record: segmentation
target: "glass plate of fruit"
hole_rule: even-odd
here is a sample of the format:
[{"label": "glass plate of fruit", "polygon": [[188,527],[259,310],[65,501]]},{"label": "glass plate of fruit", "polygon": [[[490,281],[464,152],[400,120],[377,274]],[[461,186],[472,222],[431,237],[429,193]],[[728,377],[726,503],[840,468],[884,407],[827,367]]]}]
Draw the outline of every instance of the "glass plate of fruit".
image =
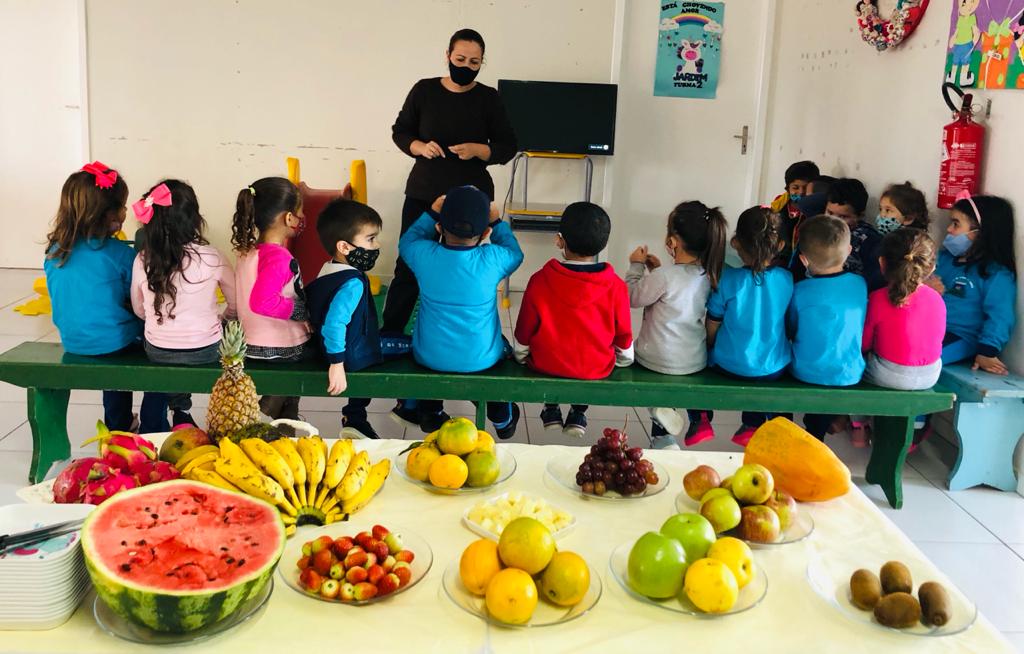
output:
[{"label": "glass plate of fruit", "polygon": [[462,520],[464,525],[476,534],[497,541],[505,526],[518,517],[531,517],[536,519],[549,529],[556,540],[568,535],[575,527],[577,522],[575,516],[556,506],[549,504],[544,498],[519,491],[511,491],[477,503],[464,512]]},{"label": "glass plate of fruit", "polygon": [[450,495],[479,493],[491,490],[509,479],[516,471],[517,463],[513,454],[505,447],[492,445],[492,450],[483,452],[475,450],[463,455],[443,454],[435,447],[426,443],[401,452],[394,460],[394,465],[402,477],[411,483],[433,493]]},{"label": "glass plate of fruit", "polygon": [[651,496],[661,492],[669,485],[669,474],[663,466],[644,458],[642,447],[628,447],[628,436],[620,430],[606,428],[602,437],[581,460],[578,454],[572,453],[551,459],[546,466],[547,475],[561,486],[586,498],[610,500],[637,499]]},{"label": "glass plate of fruit", "polygon": [[889,559],[876,552],[856,561],[865,567],[854,570],[849,558],[830,559],[817,551],[812,551],[807,569],[807,583],[826,603],[853,621],[912,636],[939,637],[961,633],[973,625],[978,615],[977,607],[953,585],[944,580],[939,582],[927,567],[915,561]]},{"label": "glass plate of fruit", "polygon": [[[747,546],[737,539],[720,538],[716,542],[721,552],[708,551],[706,557],[689,562],[678,540],[658,532],[648,532],[639,539],[621,544],[612,552],[609,562],[610,570],[621,587],[632,597],[640,602],[673,612],[700,617],[715,618],[744,612],[758,605],[766,596],[768,585],[767,576],[762,567],[753,563]],[[741,586],[739,581],[742,576],[746,582]]]},{"label": "glass plate of fruit", "polygon": [[409,530],[356,522],[341,522],[303,532],[304,538],[294,538],[287,543],[279,567],[280,575],[288,586],[307,597],[341,604],[364,605],[390,598],[416,585],[428,573],[433,561],[431,548],[423,538]]},{"label": "glass plate of fruit", "polygon": [[742,465],[733,475],[722,480],[716,470],[710,466],[700,465],[683,476],[683,490],[675,499],[675,507],[678,513],[699,513],[712,522],[718,532],[739,538],[757,547],[788,544],[800,541],[808,537],[814,530],[814,521],[808,512],[799,508],[792,496],[775,488],[771,473],[760,464]]},{"label": "glass plate of fruit", "polygon": [[602,586],[599,573],[575,552],[556,550],[554,538],[544,526],[530,518],[519,518],[508,525],[498,543],[486,538],[474,541],[446,569],[442,582],[445,593],[457,607],[490,624],[513,628],[538,628],[566,623],[584,615],[596,605],[602,594]]}]

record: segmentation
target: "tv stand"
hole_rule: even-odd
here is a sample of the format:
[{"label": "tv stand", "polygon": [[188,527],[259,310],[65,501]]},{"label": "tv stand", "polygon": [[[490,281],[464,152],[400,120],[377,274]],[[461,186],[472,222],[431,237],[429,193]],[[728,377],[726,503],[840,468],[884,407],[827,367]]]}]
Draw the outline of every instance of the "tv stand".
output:
[{"label": "tv stand", "polygon": [[[552,203],[529,203],[528,192],[529,163],[531,159],[557,159],[582,161],[584,165],[585,181],[583,201],[590,201],[593,175],[593,162],[590,156],[583,154],[523,151],[517,154],[513,162],[512,177],[510,182],[509,201],[505,207],[505,212],[508,217],[510,226],[514,231],[559,232],[561,217],[566,206]],[[516,170],[521,162],[523,166],[522,181],[522,197],[520,202],[515,199]]]}]

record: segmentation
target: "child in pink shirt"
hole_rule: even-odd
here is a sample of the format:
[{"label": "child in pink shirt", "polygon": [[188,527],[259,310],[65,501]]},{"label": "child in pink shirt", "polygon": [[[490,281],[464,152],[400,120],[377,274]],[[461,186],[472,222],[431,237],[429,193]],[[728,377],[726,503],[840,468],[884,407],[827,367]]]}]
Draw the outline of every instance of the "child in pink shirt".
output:
[{"label": "child in pink shirt", "polygon": [[874,291],[869,296],[862,346],[866,359],[865,380],[879,386],[901,390],[922,390],[930,388],[937,382],[941,369],[942,344],[946,322],[946,307],[941,295],[923,283],[935,270],[935,245],[926,232],[913,228],[902,228],[885,236],[881,245],[881,270],[888,284],[886,288]]},{"label": "child in pink shirt", "polygon": [[[145,321],[144,345],[148,358],[157,363],[195,365],[216,362],[221,334],[221,318],[217,295],[218,286],[227,302],[226,318],[235,316],[234,276],[227,260],[202,237],[205,222],[199,212],[198,201],[193,189],[181,180],[168,179],[152,188],[133,208],[144,229],[141,252],[136,256],[133,267],[130,295],[134,313]],[[168,404],[173,413],[173,425],[195,424],[190,414],[191,398],[189,394],[169,395]]]},{"label": "child in pink shirt", "polygon": [[[248,358],[284,363],[297,361],[306,357],[311,332],[298,263],[286,247],[286,243],[300,233],[304,227],[301,198],[297,187],[285,178],[268,177],[257,180],[239,192],[234,216],[232,241],[239,254],[236,268],[237,312],[246,335]],[[265,396],[260,401],[261,411],[272,418],[298,418],[299,397]]]}]

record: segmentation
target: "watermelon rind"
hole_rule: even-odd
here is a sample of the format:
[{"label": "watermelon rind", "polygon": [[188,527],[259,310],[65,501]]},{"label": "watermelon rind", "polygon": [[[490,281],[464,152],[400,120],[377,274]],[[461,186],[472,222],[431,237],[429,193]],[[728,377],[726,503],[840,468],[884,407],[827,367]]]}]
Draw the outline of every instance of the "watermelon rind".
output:
[{"label": "watermelon rind", "polygon": [[206,494],[222,494],[234,500],[263,504],[260,500],[236,492],[214,488],[209,485],[186,480],[175,480],[121,492],[98,507],[85,519],[82,532],[82,544],[86,566],[98,597],[113,611],[127,620],[159,632],[184,633],[197,630],[215,623],[229,616],[251,599],[259,595],[273,574],[283,552],[286,540],[284,525],[276,511],[271,512],[273,522],[278,528],[276,551],[269,557],[267,563],[229,586],[212,591],[202,590],[171,591],[164,589],[155,590],[121,578],[105,565],[102,557],[95,549],[90,527],[106,510],[137,495],[156,490],[172,490],[171,485],[192,486]]}]

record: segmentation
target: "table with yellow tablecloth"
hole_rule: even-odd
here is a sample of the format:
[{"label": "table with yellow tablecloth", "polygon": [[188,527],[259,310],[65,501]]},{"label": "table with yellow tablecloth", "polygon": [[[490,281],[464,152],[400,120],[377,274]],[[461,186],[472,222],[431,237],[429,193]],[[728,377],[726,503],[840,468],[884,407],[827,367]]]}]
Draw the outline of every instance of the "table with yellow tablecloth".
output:
[{"label": "table with yellow tablecloth", "polygon": [[[394,471],[380,493],[358,517],[416,532],[431,544],[434,565],[421,583],[386,601],[362,607],[321,602],[304,597],[284,584],[279,576],[268,605],[253,619],[211,640],[186,647],[180,651],[309,653],[318,651],[437,652],[662,652],[672,650],[708,653],[748,652],[769,653],[846,652],[882,653],[1013,652],[1013,648],[983,615],[963,634],[941,638],[913,637],[854,622],[821,599],[806,582],[807,560],[818,551],[835,560],[847,559],[852,573],[870,552],[913,563],[934,573],[933,579],[946,579],[913,543],[857,488],[835,501],[800,506],[812,515],[817,527],[806,541],[754,551],[755,563],[763,567],[769,579],[765,601],[745,613],[713,619],[674,614],[636,601],[621,588],[607,568],[613,548],[659,526],[672,513],[683,475],[701,462],[713,466],[725,476],[742,463],[740,455],[726,453],[651,451],[645,456],[664,466],[672,476],[667,490],[653,497],[624,501],[584,500],[545,478],[545,467],[552,456],[584,456],[584,448],[502,444],[514,453],[519,467],[509,481],[486,493],[449,496],[428,493]],[[558,546],[581,554],[600,573],[604,593],[594,609],[571,623],[535,629],[494,628],[456,607],[446,596],[440,582],[445,569],[476,536],[460,523],[464,511],[483,498],[513,490],[535,493],[576,515],[579,524]],[[108,636],[94,622],[90,595],[67,624],[47,632],[0,632],[0,651],[39,652],[136,652],[146,648]],[[399,440],[362,441],[373,459],[396,455],[406,444]],[[301,539],[315,528],[303,528],[296,537]]]}]

